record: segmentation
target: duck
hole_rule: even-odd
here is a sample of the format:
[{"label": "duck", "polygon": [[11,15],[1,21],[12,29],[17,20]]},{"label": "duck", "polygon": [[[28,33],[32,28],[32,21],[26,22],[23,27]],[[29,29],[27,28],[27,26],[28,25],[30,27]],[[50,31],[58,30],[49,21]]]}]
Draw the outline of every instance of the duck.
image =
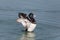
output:
[{"label": "duck", "polygon": [[25,29],[25,31],[30,32],[34,31],[34,30],[36,26],[36,22],[33,16],[35,14],[31,13],[27,16],[27,14],[21,13],[19,13],[18,15],[19,19],[18,17],[17,22],[21,23]]}]

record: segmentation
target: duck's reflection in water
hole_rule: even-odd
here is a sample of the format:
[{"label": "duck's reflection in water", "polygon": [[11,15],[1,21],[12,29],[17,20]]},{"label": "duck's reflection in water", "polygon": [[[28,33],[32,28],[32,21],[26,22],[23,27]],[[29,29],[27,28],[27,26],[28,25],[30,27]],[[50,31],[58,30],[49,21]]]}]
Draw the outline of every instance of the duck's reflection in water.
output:
[{"label": "duck's reflection in water", "polygon": [[21,36],[20,40],[35,40],[35,34],[32,32],[24,32],[26,33],[22,34],[22,38]]}]

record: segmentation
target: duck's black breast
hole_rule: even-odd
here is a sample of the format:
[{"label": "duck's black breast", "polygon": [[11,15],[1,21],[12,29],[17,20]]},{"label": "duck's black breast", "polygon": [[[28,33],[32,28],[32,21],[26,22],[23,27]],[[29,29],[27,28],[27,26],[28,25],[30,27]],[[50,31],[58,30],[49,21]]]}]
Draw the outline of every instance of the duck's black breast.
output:
[{"label": "duck's black breast", "polygon": [[36,22],[34,18],[29,18],[27,17],[28,20],[32,23],[36,24]]},{"label": "duck's black breast", "polygon": [[35,23],[36,23],[35,19],[34,18],[30,18],[30,22]]}]

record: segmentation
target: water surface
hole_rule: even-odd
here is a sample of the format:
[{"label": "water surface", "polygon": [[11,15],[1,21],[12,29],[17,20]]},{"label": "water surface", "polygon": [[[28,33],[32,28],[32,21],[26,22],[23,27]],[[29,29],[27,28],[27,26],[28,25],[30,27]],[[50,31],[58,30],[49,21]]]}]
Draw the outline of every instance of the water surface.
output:
[{"label": "water surface", "polygon": [[[60,0],[0,0],[0,40],[60,40]],[[37,26],[33,33],[27,33],[22,30],[24,29],[23,26],[21,24],[16,22],[17,17],[18,19],[18,14],[19,12],[23,12],[27,14],[30,14],[28,13],[32,12],[37,16],[35,17],[37,24]]]}]

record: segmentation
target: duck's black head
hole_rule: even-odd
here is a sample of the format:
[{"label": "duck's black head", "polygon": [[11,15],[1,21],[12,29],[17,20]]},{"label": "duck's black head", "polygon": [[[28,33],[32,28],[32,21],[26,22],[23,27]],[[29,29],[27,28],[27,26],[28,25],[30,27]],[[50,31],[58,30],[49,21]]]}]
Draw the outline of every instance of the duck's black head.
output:
[{"label": "duck's black head", "polygon": [[27,16],[29,16],[29,18],[33,18],[33,15],[35,14],[31,13]]},{"label": "duck's black head", "polygon": [[29,17],[29,21],[33,23],[37,23],[36,22],[34,18],[34,15],[35,14],[31,13],[27,16]]}]

